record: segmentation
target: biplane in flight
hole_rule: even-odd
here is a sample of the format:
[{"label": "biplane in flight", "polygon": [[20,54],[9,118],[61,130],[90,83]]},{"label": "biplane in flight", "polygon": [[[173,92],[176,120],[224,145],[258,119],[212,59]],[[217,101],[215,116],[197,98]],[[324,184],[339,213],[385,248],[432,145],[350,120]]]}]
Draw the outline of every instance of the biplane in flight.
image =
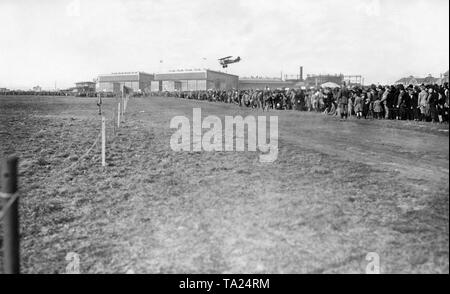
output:
[{"label": "biplane in flight", "polygon": [[224,57],[219,59],[218,58],[219,62],[223,68],[227,68],[228,66],[228,64],[236,63],[240,61],[242,59],[238,56],[237,58],[233,59],[233,56],[226,56],[228,57]]}]

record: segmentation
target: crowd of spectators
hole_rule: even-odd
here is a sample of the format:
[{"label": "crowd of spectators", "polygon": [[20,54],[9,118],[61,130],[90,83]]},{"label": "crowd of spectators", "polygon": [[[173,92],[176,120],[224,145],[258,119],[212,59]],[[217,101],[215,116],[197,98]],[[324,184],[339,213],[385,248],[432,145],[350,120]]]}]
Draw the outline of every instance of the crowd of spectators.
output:
[{"label": "crowd of spectators", "polygon": [[424,121],[448,123],[449,119],[449,95],[448,82],[443,85],[428,85],[412,86],[395,85],[377,86],[373,85],[366,87],[349,87],[345,86],[333,88],[289,89],[241,90],[216,90],[184,92],[180,91],[157,93],[153,94],[188,99],[194,99],[214,102],[233,103],[242,107],[260,109],[264,111],[277,110],[315,111],[330,115],[336,115],[343,119],[354,117],[358,119],[379,119]]}]

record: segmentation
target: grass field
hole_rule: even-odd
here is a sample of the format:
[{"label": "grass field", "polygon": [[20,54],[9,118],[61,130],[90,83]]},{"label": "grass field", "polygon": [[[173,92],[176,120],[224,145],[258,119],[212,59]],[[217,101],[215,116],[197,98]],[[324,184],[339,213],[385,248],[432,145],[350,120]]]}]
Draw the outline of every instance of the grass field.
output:
[{"label": "grass field", "polygon": [[[379,253],[382,273],[449,273],[449,126],[401,121],[340,120],[317,113],[272,111],[268,114],[279,116],[279,159],[270,165],[260,163],[256,152],[173,152],[168,142],[175,130],[169,128],[170,119],[176,115],[192,116],[192,107],[201,107],[203,116],[245,115],[263,113],[230,105],[164,98],[137,98],[130,100],[126,120],[113,138],[111,120],[108,125],[107,169],[101,167],[98,145],[74,167],[70,168],[94,142],[101,129],[94,98],[0,97],[0,157],[15,154],[20,157],[20,199],[22,268],[25,273],[64,273],[67,264],[66,253],[73,252],[79,253],[82,273],[124,273],[131,270],[137,273],[364,273],[367,263],[365,259],[367,252]],[[113,117],[114,99],[105,99],[107,117]]]}]

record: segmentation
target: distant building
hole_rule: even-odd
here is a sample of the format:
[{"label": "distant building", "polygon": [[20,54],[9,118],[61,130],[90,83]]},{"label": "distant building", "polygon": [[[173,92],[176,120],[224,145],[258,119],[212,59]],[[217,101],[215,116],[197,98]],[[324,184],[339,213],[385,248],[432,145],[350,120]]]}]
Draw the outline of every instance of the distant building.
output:
[{"label": "distant building", "polygon": [[414,76],[410,75],[412,76],[402,78],[396,81],[395,84],[400,85],[407,85],[405,86],[412,84],[412,85],[416,85],[418,84],[417,80]]},{"label": "distant building", "polygon": [[395,82],[395,84],[400,85],[400,84],[406,86],[412,85],[414,86],[423,84],[427,85],[430,84],[434,84],[439,83],[439,78],[434,78],[431,74],[424,78],[422,78],[411,76],[403,78]]},{"label": "distant building", "polygon": [[142,92],[146,89],[150,87],[151,83],[154,79],[154,75],[143,72],[126,72],[124,73],[116,73],[99,75],[97,82],[97,91],[102,92],[111,92],[118,93],[122,91],[122,87],[124,86],[136,92]]},{"label": "distant building", "polygon": [[419,81],[422,84],[433,84],[437,83],[439,79],[434,77],[433,78],[431,74],[426,77],[422,79],[419,79],[418,83]]},{"label": "distant building", "polygon": [[77,94],[86,94],[95,93],[96,91],[96,83],[94,82],[87,81],[85,82],[79,82],[75,83],[76,87],[75,88]]},{"label": "distant building", "polygon": [[93,89],[95,89],[96,83],[94,82],[87,81],[85,82],[79,82],[75,83],[76,87],[79,88],[88,88],[92,90]]},{"label": "distant building", "polygon": [[349,87],[358,86],[362,86],[364,82],[364,78],[360,75],[344,75],[344,81],[346,86],[351,86]]},{"label": "distant building", "polygon": [[323,83],[331,82],[341,86],[344,82],[348,85],[362,85],[362,76],[345,76],[341,74],[337,75],[324,74],[316,75],[307,75],[306,79],[303,79],[303,70],[301,66],[301,70],[299,75],[292,76],[286,75],[284,80],[280,78],[262,78],[258,77],[242,78],[239,79],[239,89],[257,89],[302,88],[320,87]]},{"label": "distant building", "polygon": [[262,90],[267,89],[281,89],[288,88],[292,87],[295,83],[296,82],[283,80],[280,78],[268,78],[242,77],[244,78],[239,78],[239,89],[241,90],[258,89]]},{"label": "distant building", "polygon": [[305,81],[307,87],[318,87],[322,84],[329,82],[335,83],[335,84],[339,85],[343,85],[345,76],[342,74],[337,75],[337,74],[333,75],[329,74],[320,74],[318,75],[307,75],[307,77]]},{"label": "distant building", "polygon": [[154,75],[154,80],[151,84],[151,92],[164,91],[202,91],[211,89],[212,90],[225,90],[236,89],[238,88],[239,78],[238,76],[217,71],[206,70],[185,70],[173,71],[166,73],[158,73]]},{"label": "distant building", "polygon": [[41,92],[42,90],[43,89],[39,86],[36,86],[31,89],[35,92]]},{"label": "distant building", "polygon": [[0,93],[3,93],[11,91],[10,90],[6,88],[0,88]]}]

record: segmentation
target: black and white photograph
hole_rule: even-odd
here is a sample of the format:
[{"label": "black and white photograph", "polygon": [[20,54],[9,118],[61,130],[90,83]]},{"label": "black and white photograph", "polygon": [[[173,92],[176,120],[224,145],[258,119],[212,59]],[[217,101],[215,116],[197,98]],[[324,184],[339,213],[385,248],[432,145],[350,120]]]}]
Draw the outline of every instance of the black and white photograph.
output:
[{"label": "black and white photograph", "polygon": [[0,0],[0,274],[144,274],[173,277],[165,282],[175,289],[211,293],[235,289],[277,289],[276,277],[308,274],[449,274],[449,0]]}]

